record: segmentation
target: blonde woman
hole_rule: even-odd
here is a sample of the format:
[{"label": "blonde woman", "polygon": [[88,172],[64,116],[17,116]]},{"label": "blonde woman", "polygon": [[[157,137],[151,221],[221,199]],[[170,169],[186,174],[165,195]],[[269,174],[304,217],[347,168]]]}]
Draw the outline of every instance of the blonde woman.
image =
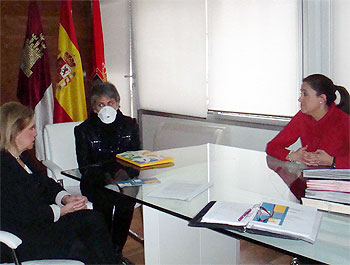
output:
[{"label": "blonde woman", "polygon": [[[7,102],[0,107],[0,116],[1,180],[1,229],[13,233],[21,238],[23,242],[18,249],[18,253],[22,261],[26,260],[55,258],[56,259],[76,259],[88,264],[116,264],[112,242],[102,217],[96,212],[86,209],[87,197],[80,195],[70,195],[58,184],[37,168],[32,158],[27,151],[33,148],[35,138],[37,134],[35,127],[34,113],[31,109],[17,102]],[[1,262],[10,261],[10,256],[5,249],[1,249]]]}]

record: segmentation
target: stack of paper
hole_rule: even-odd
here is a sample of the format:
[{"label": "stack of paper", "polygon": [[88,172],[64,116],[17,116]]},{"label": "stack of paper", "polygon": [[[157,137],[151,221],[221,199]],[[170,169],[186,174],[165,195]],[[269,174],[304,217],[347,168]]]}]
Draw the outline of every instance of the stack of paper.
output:
[{"label": "stack of paper", "polygon": [[314,179],[309,179],[311,180],[307,180],[307,189],[311,190],[320,191],[332,191],[337,192],[350,193],[350,183],[349,181],[335,180],[330,180],[322,179],[324,180]]},{"label": "stack of paper", "polygon": [[326,179],[341,180],[350,180],[350,169],[304,169],[303,172],[303,176],[306,178]]},{"label": "stack of paper", "polygon": [[313,206],[321,210],[346,214],[350,214],[350,169],[308,169],[303,172],[305,178],[307,178],[307,188],[305,192],[305,196],[302,200],[302,203],[305,205]]}]

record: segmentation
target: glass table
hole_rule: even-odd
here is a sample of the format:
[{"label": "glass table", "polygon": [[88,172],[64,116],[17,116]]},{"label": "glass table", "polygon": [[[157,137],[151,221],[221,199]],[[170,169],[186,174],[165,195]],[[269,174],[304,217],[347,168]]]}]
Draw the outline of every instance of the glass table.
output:
[{"label": "glass table", "polygon": [[[67,170],[61,173],[76,179],[81,179],[81,172],[85,175],[105,175],[105,183],[107,188],[125,196],[131,197],[152,210],[148,213],[144,211],[144,217],[152,218],[157,212],[180,219],[186,223],[191,219],[210,201],[221,201],[245,202],[254,204],[268,198],[298,202],[305,192],[306,183],[302,176],[302,170],[306,167],[300,164],[281,161],[267,155],[263,152],[212,144],[164,150],[157,153],[175,158],[173,166],[141,170],[116,161],[80,169]],[[243,239],[258,244],[269,247],[310,262],[316,262],[332,264],[348,264],[350,257],[350,216],[324,212],[316,243],[312,244],[299,240],[295,240],[217,229],[213,233],[223,233],[228,238]],[[210,183],[210,186],[190,201],[177,200],[166,198],[154,197],[154,192],[175,183],[200,185]],[[160,180],[160,184],[148,184],[138,187],[128,187],[121,189],[116,186],[116,181],[134,177],[143,178],[155,177]],[[160,229],[162,217],[157,216],[151,222],[144,220],[145,232],[145,254],[152,252],[151,248],[147,251],[147,238],[146,231]],[[154,249],[154,240],[160,240],[162,231],[157,232],[154,238],[149,239]],[[164,237],[163,242],[158,242],[158,251],[162,252],[162,244],[169,241]],[[162,259],[159,257],[146,259],[152,263],[157,260],[160,265]],[[239,251],[239,243],[228,247],[232,247]],[[173,236],[167,229],[166,234],[176,237],[176,231]],[[157,223],[157,227],[152,226],[152,222]],[[152,229],[146,229],[149,223]],[[188,227],[183,229],[196,229]],[[200,250],[201,256],[204,250]],[[212,233],[209,238],[213,237]]]}]

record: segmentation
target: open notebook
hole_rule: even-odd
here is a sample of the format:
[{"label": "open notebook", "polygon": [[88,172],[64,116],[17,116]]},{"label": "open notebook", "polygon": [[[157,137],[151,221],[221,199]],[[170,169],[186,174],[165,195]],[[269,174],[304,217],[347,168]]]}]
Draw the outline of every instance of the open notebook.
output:
[{"label": "open notebook", "polygon": [[211,201],[189,222],[189,226],[193,226],[213,228],[222,228],[230,230],[237,230],[243,232],[247,232],[296,239],[300,239],[311,243],[315,242],[321,221],[321,213],[317,212],[317,208],[302,205],[291,202],[269,202],[265,201],[257,204],[240,203],[221,201]]}]

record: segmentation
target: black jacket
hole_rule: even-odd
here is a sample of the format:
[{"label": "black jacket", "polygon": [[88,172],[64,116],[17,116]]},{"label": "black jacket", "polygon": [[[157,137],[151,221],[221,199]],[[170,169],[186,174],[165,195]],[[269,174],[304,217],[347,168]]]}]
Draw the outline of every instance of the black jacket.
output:
[{"label": "black jacket", "polygon": [[[115,160],[115,155],[127,151],[139,150],[140,148],[139,129],[135,119],[124,115],[118,110],[116,120],[110,124],[104,124],[94,112],[88,119],[74,129],[76,146],[77,161],[80,168],[94,164],[112,160]],[[100,200],[99,196],[104,193],[104,187],[106,184],[106,175],[108,170],[105,170],[104,173],[98,174],[99,170],[98,168],[91,168],[85,170],[81,169],[82,177],[80,185],[81,187],[82,194],[88,197],[91,202],[95,203]]]},{"label": "black jacket", "polygon": [[49,204],[55,204],[56,196],[63,188],[52,179],[43,174],[36,167],[34,163],[25,152],[21,155],[21,159],[31,170],[34,174],[29,174],[19,165],[14,157],[9,153],[1,150],[1,229],[11,232],[24,239],[30,236],[37,231],[41,231],[54,223],[54,214]]},{"label": "black jacket", "polygon": [[[57,194],[64,189],[52,179],[38,169],[33,160],[27,152],[22,153],[21,158],[24,163],[28,166],[33,173],[29,174],[25,169],[21,167],[14,157],[9,153],[5,151],[1,151],[1,176],[0,180],[1,188],[1,229],[13,233],[22,239],[22,244],[15,250],[22,261],[37,259],[77,259],[82,261],[87,264],[99,264],[106,263],[111,264],[115,259],[114,249],[102,216],[91,210],[84,210],[78,211],[61,216],[57,222],[54,222],[54,215],[50,205],[55,203],[55,199]],[[11,261],[10,249],[1,244],[0,249],[0,263]]]},{"label": "black jacket", "polygon": [[104,124],[94,112],[88,119],[74,129],[75,136],[77,160],[79,167],[81,167],[98,163],[108,160],[115,159],[116,154],[128,151],[139,150],[140,148],[139,129],[135,119],[127,116],[124,116],[120,110],[118,110],[116,120],[110,124]]}]

